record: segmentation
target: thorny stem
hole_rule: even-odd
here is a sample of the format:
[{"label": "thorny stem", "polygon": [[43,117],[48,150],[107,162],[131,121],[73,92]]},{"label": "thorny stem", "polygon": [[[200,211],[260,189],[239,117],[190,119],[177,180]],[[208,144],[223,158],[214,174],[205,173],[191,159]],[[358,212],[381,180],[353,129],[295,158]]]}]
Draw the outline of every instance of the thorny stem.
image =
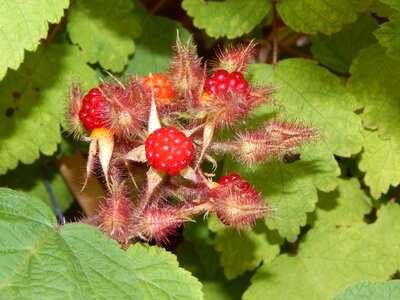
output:
[{"label": "thorny stem", "polygon": [[273,35],[273,51],[272,56],[273,54],[272,60],[272,64],[277,64],[278,60],[278,53],[279,49],[278,40],[278,17],[276,7],[276,0],[274,0],[272,1],[273,11]]},{"label": "thorny stem", "polygon": [[128,161],[126,159],[125,162],[124,162],[130,177],[132,181],[132,182],[137,190],[140,188],[138,187],[134,178],[132,174],[132,170],[131,169]]},{"label": "thorny stem", "polygon": [[45,45],[48,46],[51,44],[58,33],[64,25],[67,19],[68,13],[68,11],[66,11],[60,22],[54,27],[48,35],[47,39],[45,41]]},{"label": "thorny stem", "polygon": [[198,215],[209,212],[212,208],[212,206],[210,202],[205,202],[205,203],[193,206],[194,207],[187,208],[184,212],[185,217],[192,218],[193,218]]},{"label": "thorny stem", "polygon": [[315,58],[313,56],[299,50],[288,47],[283,47],[283,46],[281,47],[284,52],[288,52],[287,53],[297,57],[301,57],[303,58],[315,60]]},{"label": "thorny stem", "polygon": [[165,4],[166,0],[159,0],[161,1],[157,1],[157,2],[151,10],[150,9],[149,15],[153,16],[154,15],[158,12],[161,7]]}]

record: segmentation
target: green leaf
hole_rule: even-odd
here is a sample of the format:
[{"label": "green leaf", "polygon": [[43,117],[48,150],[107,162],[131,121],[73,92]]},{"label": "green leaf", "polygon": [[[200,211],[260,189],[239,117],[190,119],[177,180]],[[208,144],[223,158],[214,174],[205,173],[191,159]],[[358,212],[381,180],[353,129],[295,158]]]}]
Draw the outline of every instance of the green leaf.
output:
[{"label": "green leaf", "polygon": [[296,31],[312,34],[319,32],[330,34],[341,30],[343,25],[356,21],[357,17],[357,13],[363,11],[368,7],[370,0],[337,0],[333,3],[323,0],[281,0],[277,2],[277,11],[284,22]]},{"label": "green leaf", "polygon": [[0,239],[0,292],[4,299],[36,299],[38,294],[43,299],[53,299],[61,297],[67,299],[201,299],[201,284],[186,271],[178,267],[175,256],[157,247],[147,247],[137,244],[125,253],[115,241],[110,240],[93,226],[72,223],[59,227],[54,216],[49,208],[37,198],[7,189],[0,189],[0,225],[2,232]]},{"label": "green leaf", "polygon": [[138,293],[130,273],[129,262],[117,243],[108,239],[94,227],[82,224],[68,224],[59,228],[50,209],[45,204],[35,197],[28,197],[21,193],[6,189],[0,189],[0,225],[2,232],[0,239],[1,251],[0,262],[0,293],[6,299],[35,299],[39,294],[42,299],[55,299],[61,296],[65,299],[90,299],[123,297],[128,298]]},{"label": "green leaf", "polygon": [[400,89],[398,88],[400,83],[400,61],[388,57],[385,53],[385,49],[379,45],[373,45],[360,51],[360,55],[353,61],[350,71],[352,75],[348,81],[348,88],[357,98],[359,102],[365,106],[362,115],[364,125],[370,129],[374,129],[378,128],[381,136],[385,138],[397,137],[400,130]]},{"label": "green leaf", "polygon": [[381,2],[389,5],[395,9],[400,10],[400,1],[398,0],[380,0]]},{"label": "green leaf", "polygon": [[101,66],[114,72],[120,72],[128,62],[128,56],[134,52],[135,46],[133,39],[139,36],[141,30],[138,17],[133,12],[133,6],[132,1],[128,0],[106,1],[108,0],[77,0],[71,9],[69,14],[67,28],[70,37],[73,43],[78,44],[82,50],[82,54],[89,63],[94,63],[99,62]]},{"label": "green leaf", "polygon": [[343,179],[339,179],[338,189],[329,193],[319,192],[319,198],[315,215],[314,227],[327,226],[331,225],[340,226],[350,226],[354,223],[363,222],[364,215],[369,213],[371,209],[370,200],[363,190],[361,189],[360,184],[356,178],[352,178],[347,180]]},{"label": "green leaf", "polygon": [[39,158],[40,152],[46,155],[54,154],[61,139],[59,123],[64,112],[65,106],[65,100],[70,82],[75,79],[79,79],[85,87],[97,84],[95,73],[80,57],[77,48],[65,45],[54,45],[47,47],[41,47],[34,53],[29,53],[19,70],[10,72],[0,84],[0,114],[4,117],[0,118],[0,135],[2,139],[0,150],[0,174],[4,174],[7,170],[16,168],[19,161],[29,165]]},{"label": "green leaf", "polygon": [[49,207],[53,207],[45,185],[45,178],[48,180],[58,206],[62,212],[68,209],[74,200],[68,186],[58,171],[53,161],[46,165],[45,165],[40,160],[31,165],[27,165],[19,164],[18,168],[9,172],[5,175],[0,176],[0,186],[26,192],[28,195],[35,196],[43,200]]},{"label": "green leaf", "polygon": [[[361,150],[362,137],[361,133],[362,127],[359,116],[353,113],[355,102],[353,98],[340,83],[339,79],[313,62],[300,59],[281,60],[274,68],[267,65],[252,65],[249,69],[253,82],[258,83],[274,83],[277,87],[276,99],[284,105],[288,117],[316,127],[320,130],[320,140],[312,147],[305,147],[301,152],[300,160],[289,164],[275,163],[256,167],[253,172],[246,167],[233,166],[231,162],[226,162],[225,168],[230,171],[234,170],[239,173],[254,184],[259,192],[277,208],[274,219],[267,222],[269,229],[278,229],[280,235],[291,241],[295,240],[300,231],[299,227],[306,224],[306,213],[314,210],[317,199],[317,189],[327,192],[336,189],[336,178],[339,174],[339,168],[333,155],[348,156]],[[255,115],[261,116],[265,113],[260,109]]]},{"label": "green leaf", "polygon": [[133,275],[135,284],[139,286],[142,293],[141,299],[202,299],[203,294],[201,290],[202,286],[200,282],[187,271],[178,267],[178,263],[175,255],[155,246],[151,247],[147,245],[136,244],[128,249],[129,260],[133,267]]},{"label": "green leaf", "polygon": [[26,1],[2,0],[0,4],[0,32],[0,81],[5,75],[8,68],[16,70],[20,65],[24,59],[24,50],[33,51],[38,47],[41,39],[46,37],[48,32],[49,23],[56,23],[60,20],[69,4],[69,0]]},{"label": "green leaf", "polygon": [[369,9],[378,16],[381,17],[389,17],[392,15],[397,13],[397,11],[393,8],[387,4],[384,3],[379,0],[373,0],[373,1],[370,6]]},{"label": "green leaf", "polygon": [[225,277],[230,280],[242,274],[246,271],[252,271],[258,267],[262,261],[265,263],[269,262],[279,254],[280,250],[279,242],[281,242],[279,237],[276,233],[263,231],[257,232],[255,229],[250,231],[244,230],[240,232],[240,234],[229,229],[225,229],[224,231],[218,233],[215,239],[215,249],[221,253],[221,265],[224,269]]},{"label": "green leaf", "polygon": [[248,33],[252,30],[267,16],[271,9],[271,1],[257,0],[250,1],[234,0],[228,0],[221,2],[194,0],[183,0],[182,6],[193,19],[193,22],[195,26],[201,29],[205,29],[206,33],[211,37],[217,38],[225,36],[229,39],[233,39],[242,35]]},{"label": "green leaf", "polygon": [[331,35],[318,34],[312,37],[312,43],[311,50],[313,54],[320,62],[336,71],[343,73],[347,73],[352,61],[358,54],[361,49],[377,42],[372,32],[378,28],[376,20],[368,14],[361,14],[355,23],[345,25],[342,30]]},{"label": "green leaf", "polygon": [[370,187],[370,192],[373,198],[377,199],[388,191],[390,186],[396,186],[400,184],[400,139],[393,138],[389,140],[384,140],[380,138],[377,131],[366,131],[364,133],[365,137],[364,146],[364,150],[361,155],[361,158],[359,162],[359,167],[361,171],[365,172],[365,176],[364,180],[366,185]]},{"label": "green leaf", "polygon": [[252,279],[252,284],[242,297],[246,299],[329,299],[347,286],[361,280],[385,280],[395,273],[399,266],[398,246],[400,241],[399,226],[393,226],[400,217],[400,206],[396,204],[389,204],[378,210],[378,220],[372,225],[360,224],[355,224],[351,227],[338,227],[333,226],[311,229],[300,244],[296,255],[282,254],[268,264],[261,266]]},{"label": "green leaf", "polygon": [[133,59],[129,60],[127,67],[124,73],[133,73],[141,75],[148,75],[150,72],[155,73],[164,73],[172,56],[172,47],[176,41],[177,31],[182,41],[190,38],[190,34],[180,23],[163,17],[146,15],[141,23],[143,30],[142,34],[139,39],[136,40],[136,50]]},{"label": "green leaf", "polygon": [[400,59],[400,15],[396,15],[390,17],[388,22],[381,25],[379,29],[374,32],[381,45],[387,48],[387,55],[396,59]]},{"label": "green leaf", "polygon": [[346,288],[344,291],[337,295],[331,300],[355,300],[359,299],[366,300],[382,299],[389,300],[393,300],[400,299],[400,280],[395,280],[380,282],[372,282],[364,280]]}]

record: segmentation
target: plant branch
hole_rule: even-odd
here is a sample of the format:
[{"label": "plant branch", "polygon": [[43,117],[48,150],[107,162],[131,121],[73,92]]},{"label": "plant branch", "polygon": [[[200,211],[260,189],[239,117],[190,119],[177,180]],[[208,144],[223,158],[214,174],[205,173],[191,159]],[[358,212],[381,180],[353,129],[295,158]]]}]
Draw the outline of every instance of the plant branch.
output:
[{"label": "plant branch", "polygon": [[96,212],[100,203],[100,199],[104,199],[105,195],[104,190],[99,182],[96,177],[89,181],[85,189],[81,193],[82,175],[82,170],[84,170],[86,162],[81,152],[77,151],[74,155],[70,157],[64,156],[57,161],[57,165],[61,174],[80,205],[84,212],[88,217],[93,216]]},{"label": "plant branch", "polygon": [[153,16],[154,15],[159,11],[161,7],[165,4],[166,0],[160,0],[162,1],[157,1],[157,2],[154,6],[149,12],[149,15]]},{"label": "plant branch", "polygon": [[272,64],[274,64],[275,65],[278,61],[278,53],[279,49],[278,38],[278,17],[276,7],[276,0],[274,0],[272,1],[273,11],[273,19],[272,23],[273,27],[273,38],[272,42],[273,46],[272,59]]}]

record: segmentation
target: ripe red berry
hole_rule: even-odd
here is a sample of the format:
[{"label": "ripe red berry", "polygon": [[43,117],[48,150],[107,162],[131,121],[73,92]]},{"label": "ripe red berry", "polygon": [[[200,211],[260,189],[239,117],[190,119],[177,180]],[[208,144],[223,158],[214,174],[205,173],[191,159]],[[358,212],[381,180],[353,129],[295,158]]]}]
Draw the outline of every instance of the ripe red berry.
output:
[{"label": "ripe red berry", "polygon": [[243,94],[246,94],[248,86],[247,82],[244,78],[241,72],[234,71],[236,72],[229,73],[225,70],[219,70],[211,77],[205,80],[205,88],[208,93],[213,94],[221,94],[229,92],[235,92]]},{"label": "ripe red berry", "polygon": [[79,112],[79,117],[82,123],[84,128],[91,131],[97,128],[107,127],[107,122],[109,118],[110,110],[109,106],[105,97],[101,91],[103,85],[100,85],[99,88],[93,88],[85,95],[83,99],[82,106]]},{"label": "ripe red berry", "polygon": [[194,149],[192,141],[182,132],[173,127],[166,127],[155,130],[146,140],[145,145],[146,159],[154,169],[161,171],[166,172],[172,176],[177,176],[181,170],[186,168],[192,160],[194,153]]},{"label": "ripe red berry", "polygon": [[162,100],[164,102],[169,102],[169,100],[173,97],[174,93],[172,89],[172,82],[163,74],[151,74],[149,75],[144,77],[143,82],[145,88],[149,93],[153,89],[154,94],[155,98]]}]

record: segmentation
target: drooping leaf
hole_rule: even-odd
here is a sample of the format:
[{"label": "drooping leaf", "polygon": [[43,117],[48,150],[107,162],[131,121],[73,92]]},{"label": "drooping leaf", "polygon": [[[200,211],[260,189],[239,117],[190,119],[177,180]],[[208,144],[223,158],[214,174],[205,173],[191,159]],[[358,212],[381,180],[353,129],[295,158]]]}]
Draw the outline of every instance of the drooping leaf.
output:
[{"label": "drooping leaf", "polygon": [[387,52],[388,56],[392,57],[399,60],[400,58],[400,32],[399,34],[400,26],[400,16],[398,14],[390,17],[388,22],[386,22],[380,26],[378,30],[375,31],[375,34],[381,45],[387,48]]},{"label": "drooping leaf", "polygon": [[[274,83],[277,88],[276,99],[285,106],[286,115],[291,119],[296,119],[301,122],[317,128],[320,132],[320,139],[311,147],[305,147],[301,152],[300,160],[289,164],[276,163],[259,166],[253,170],[226,162],[225,169],[238,172],[255,185],[258,191],[277,208],[274,219],[267,222],[269,229],[278,229],[280,235],[291,241],[295,240],[300,231],[299,227],[306,224],[306,213],[314,210],[317,199],[317,189],[327,192],[336,189],[336,177],[340,173],[334,155],[348,156],[361,150],[362,137],[361,133],[362,127],[359,116],[353,113],[355,102],[353,98],[340,83],[338,78],[312,62],[300,59],[290,59],[281,61],[273,68],[267,65],[251,65],[250,74],[254,83]],[[256,116],[263,115],[263,110],[258,110]]]},{"label": "drooping leaf", "polygon": [[325,35],[320,33],[312,37],[312,43],[311,50],[313,54],[320,62],[336,71],[343,73],[347,73],[351,63],[361,49],[376,42],[372,32],[378,27],[375,19],[368,14],[363,14],[358,17],[356,22],[344,26],[342,30],[336,33],[329,35]]},{"label": "drooping leaf", "polygon": [[45,180],[47,179],[58,206],[62,212],[68,209],[74,199],[67,185],[55,165],[49,163],[45,164],[39,160],[31,165],[25,165],[21,164],[14,170],[7,172],[7,174],[0,176],[0,187],[7,187],[16,190],[23,191],[31,196],[35,196],[43,200],[49,207],[53,207],[51,202],[50,197],[45,185]]},{"label": "drooping leaf", "polygon": [[386,280],[399,268],[399,256],[397,248],[400,241],[399,226],[389,226],[389,224],[395,224],[400,216],[400,207],[396,204],[388,204],[380,209],[378,213],[378,220],[372,225],[360,224],[354,224],[350,227],[344,227],[326,226],[310,230],[300,244],[296,255],[282,254],[271,262],[260,267],[252,279],[252,284],[242,297],[245,299],[329,299],[347,286],[361,280]]},{"label": "drooping leaf", "polygon": [[395,280],[379,282],[372,282],[363,280],[357,283],[348,287],[342,292],[336,295],[332,300],[354,300],[358,299],[369,300],[380,299],[391,300],[395,300],[400,298],[400,280]]},{"label": "drooping leaf", "polygon": [[29,0],[27,1],[1,0],[0,6],[0,80],[5,76],[8,67],[16,71],[24,59],[25,50],[32,51],[36,50],[39,44],[41,39],[47,36],[49,25],[48,23],[56,23],[60,20],[69,4],[69,0],[57,0],[37,1]]},{"label": "drooping leaf", "polygon": [[271,1],[255,0],[251,1],[233,0],[228,0],[221,2],[194,0],[183,0],[182,6],[193,19],[194,25],[201,29],[205,29],[206,33],[211,37],[217,38],[226,36],[227,38],[232,39],[241,36],[246,33],[248,33],[257,25],[261,22],[263,18],[267,16],[271,9]]},{"label": "drooping leaf", "polygon": [[396,186],[400,184],[400,140],[395,138],[388,140],[381,139],[377,131],[366,131],[363,132],[365,137],[364,144],[364,150],[361,155],[361,158],[359,162],[359,167],[361,171],[365,172],[365,176],[364,180],[366,185],[370,187],[370,192],[373,198],[377,199],[388,191],[390,186]]},{"label": "drooping leaf", "polygon": [[400,129],[400,90],[398,87],[400,83],[400,61],[388,57],[385,53],[385,49],[379,45],[373,45],[360,51],[360,55],[354,60],[350,69],[351,76],[348,82],[348,89],[356,96],[358,101],[365,106],[362,115],[364,125],[370,129],[379,129],[379,133],[383,138],[399,137],[398,133]]},{"label": "drooping leaf", "polygon": [[327,226],[327,225],[344,226],[349,226],[355,223],[363,222],[364,215],[370,212],[371,208],[369,202],[370,200],[364,191],[361,189],[360,184],[356,178],[351,178],[347,180],[343,179],[339,179],[338,188],[334,191],[329,193],[319,192],[319,199],[317,205],[317,209],[315,213],[315,218],[314,227]]},{"label": "drooping leaf", "polygon": [[68,19],[67,29],[72,42],[79,45],[82,50],[83,57],[90,63],[94,63],[99,62],[101,66],[114,72],[120,72],[128,62],[128,56],[134,52],[135,46],[133,38],[138,37],[141,31],[139,19],[133,12],[133,6],[132,1],[128,0],[106,1],[108,0],[77,0],[71,9]]},{"label": "drooping leaf", "polygon": [[201,283],[187,271],[179,267],[176,256],[168,252],[161,248],[154,246],[153,247],[146,245],[136,244],[128,249],[128,255],[133,271],[132,275],[135,285],[139,286],[142,292],[142,299],[202,299],[203,296]]},{"label": "drooping leaf", "polygon": [[368,7],[370,0],[337,0],[333,3],[321,0],[282,0],[277,2],[277,10],[280,16],[285,23],[295,30],[306,33],[313,34],[320,32],[327,34],[331,34],[340,30],[341,30],[343,25],[354,22],[357,17],[357,13],[364,10]]},{"label": "drooping leaf", "polygon": [[277,234],[270,231],[266,232],[265,229],[258,233],[254,230],[249,231],[245,230],[241,231],[240,235],[236,232],[227,228],[223,231],[218,233],[215,239],[215,249],[221,253],[221,265],[224,269],[225,277],[230,280],[242,274],[246,271],[252,271],[258,267],[262,262],[267,263],[269,262],[279,254],[280,250],[279,243],[280,243],[280,239]]},{"label": "drooping leaf", "polygon": [[69,224],[59,227],[54,216],[49,208],[37,198],[7,189],[0,189],[0,225],[2,232],[0,239],[0,294],[6,299],[37,299],[38,295],[43,299],[53,299],[57,298],[74,299],[201,299],[201,284],[186,271],[179,268],[175,257],[163,250],[156,247],[147,247],[137,244],[124,253],[115,241],[109,239],[92,226],[81,224]]},{"label": "drooping leaf", "polygon": [[[142,16],[141,13],[141,19],[142,35],[135,41],[136,49],[133,58],[129,60],[127,67],[124,73],[132,73],[142,75],[147,75],[151,72],[153,73],[164,73],[172,56],[172,47],[175,43],[178,34],[181,40],[186,40],[190,38],[190,34],[180,23],[164,17],[156,16],[150,16],[145,10]],[[135,10],[137,5],[140,5],[135,3]]]},{"label": "drooping leaf", "polygon": [[0,84],[0,112],[3,116],[0,120],[0,135],[2,139],[0,147],[0,174],[4,174],[9,169],[15,169],[19,161],[31,165],[39,156],[40,152],[46,155],[54,154],[61,139],[59,123],[63,117],[68,86],[72,80],[80,80],[84,87],[92,86],[97,83],[95,72],[80,58],[78,48],[66,45],[55,44],[48,47],[42,47],[34,53],[29,53],[19,71],[11,71]]}]

